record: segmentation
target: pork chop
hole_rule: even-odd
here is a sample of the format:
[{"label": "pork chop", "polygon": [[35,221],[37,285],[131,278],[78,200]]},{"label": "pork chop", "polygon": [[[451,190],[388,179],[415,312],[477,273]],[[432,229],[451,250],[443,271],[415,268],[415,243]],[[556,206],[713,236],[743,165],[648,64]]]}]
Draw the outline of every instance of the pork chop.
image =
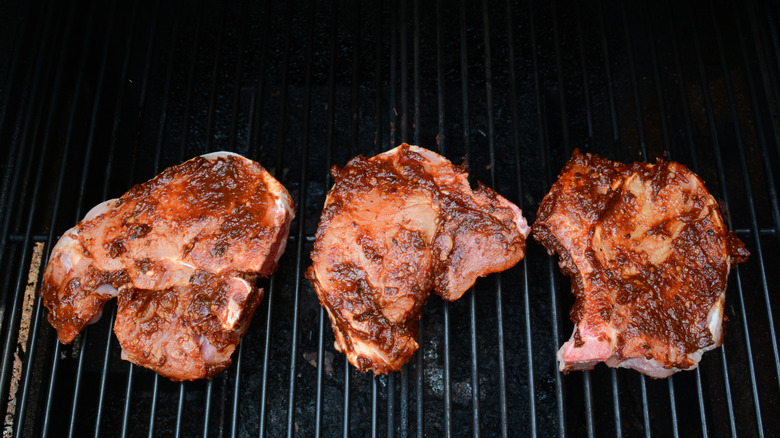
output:
[{"label": "pork chop", "polygon": [[233,153],[219,152],[196,157],[182,164],[168,168],[152,180],[135,186],[122,197],[104,202],[92,209],[81,222],[66,232],[53,249],[40,292],[45,306],[49,309],[48,320],[56,330],[60,341],[67,344],[88,325],[98,320],[106,301],[119,296],[117,316],[114,329],[123,350],[122,358],[154,370],[174,380],[191,380],[212,376],[231,364],[231,355],[246,329],[264,292],[254,286],[256,277],[270,275],[276,268],[276,262],[284,251],[294,208],[289,193],[260,164]]},{"label": "pork chop", "polygon": [[690,370],[697,366],[703,353],[721,345],[723,338],[723,313],[728,272],[733,264],[745,261],[749,254],[740,240],[725,227],[718,205],[699,178],[684,165],[659,159],[655,164],[637,163],[627,165],[575,150],[550,191],[542,201],[533,227],[534,237],[545,246],[550,254],[559,253],[561,270],[571,277],[576,302],[569,315],[575,325],[573,335],[558,351],[559,369],[564,372],[589,369],[601,361],[612,367],[633,368],[651,377],[663,378],[681,370]]},{"label": "pork chop", "polygon": [[312,257],[313,264],[307,272],[322,305],[328,312],[336,339],[335,348],[346,354],[350,362],[363,372],[371,370],[376,374],[400,370],[411,358],[417,348],[417,325],[422,309],[432,290],[449,302],[460,298],[474,283],[478,277],[510,268],[523,258],[529,228],[519,208],[482,184],[475,191],[470,188],[465,170],[429,150],[406,144],[371,158],[358,156],[341,169],[332,168],[335,184],[328,194],[317,232]]}]

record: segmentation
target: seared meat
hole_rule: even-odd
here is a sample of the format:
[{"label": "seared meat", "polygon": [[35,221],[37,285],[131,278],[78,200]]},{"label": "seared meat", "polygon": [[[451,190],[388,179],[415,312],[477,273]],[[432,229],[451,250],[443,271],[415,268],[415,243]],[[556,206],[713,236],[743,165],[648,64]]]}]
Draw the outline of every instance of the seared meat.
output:
[{"label": "seared meat", "polygon": [[346,354],[350,362],[362,371],[373,370],[376,374],[396,371],[409,361],[417,348],[417,322],[432,289],[448,301],[459,299],[478,277],[507,269],[515,265],[524,255],[525,240],[530,230],[518,207],[482,184],[475,191],[470,188],[465,171],[429,150],[405,144],[372,158],[356,157],[341,169],[333,167],[332,174],[336,182],[327,197],[312,254],[313,265],[307,272],[321,303],[328,312],[336,339],[335,348]]},{"label": "seared meat", "polygon": [[571,277],[576,301],[570,315],[575,326],[573,335],[557,353],[561,371],[592,369],[596,363],[606,362],[607,366],[633,368],[651,377],[664,378],[678,371],[696,368],[703,353],[721,345],[723,337],[723,312],[728,273],[732,264],[745,261],[749,254],[740,240],[725,227],[717,204],[696,175],[680,163],[657,160],[656,164],[638,163],[627,165],[576,151],[542,202],[533,228],[534,236],[552,254],[558,252],[562,271]]},{"label": "seared meat", "polygon": [[123,358],[156,371],[174,380],[188,380],[210,377],[230,365],[232,353],[246,329],[264,292],[254,286],[256,276],[270,276],[284,250],[294,210],[292,201],[284,187],[257,163],[234,153],[221,152],[201,156],[167,169],[150,181],[137,185],[120,198],[107,201],[95,207],[74,227],[66,232],[54,248],[44,276],[41,292],[44,305],[49,309],[48,320],[57,330],[59,341],[69,344],[86,325],[99,320],[104,303],[119,295],[115,332],[123,349]]}]

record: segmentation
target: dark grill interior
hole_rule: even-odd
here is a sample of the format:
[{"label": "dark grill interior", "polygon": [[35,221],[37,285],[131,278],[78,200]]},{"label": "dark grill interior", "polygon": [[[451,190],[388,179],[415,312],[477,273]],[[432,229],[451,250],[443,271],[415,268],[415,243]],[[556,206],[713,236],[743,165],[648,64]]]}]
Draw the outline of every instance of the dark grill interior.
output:
[{"label": "dark grill interior", "polygon": [[[780,429],[780,369],[776,325],[780,302],[780,216],[775,175],[780,166],[780,4],[776,2],[579,2],[574,5],[557,2],[312,2],[258,2],[46,2],[42,7],[7,2],[0,5],[0,319],[3,344],[0,390],[5,416],[5,436],[285,436],[456,436],[475,435],[678,436],[775,435]],[[372,155],[405,141],[437,149],[455,162],[467,162],[474,181],[482,181],[521,206],[529,220],[575,146],[623,161],[669,158],[690,166],[729,210],[729,221],[753,255],[730,275],[725,347],[706,354],[699,369],[662,381],[600,366],[591,372],[559,374],[554,353],[571,332],[569,282],[536,241],[529,241],[527,257],[516,268],[482,279],[457,303],[431,298],[420,325],[421,348],[403,372],[376,378],[356,372],[334,348],[329,322],[304,274],[329,180],[328,169],[358,154]],[[260,161],[288,187],[299,209],[278,273],[262,283],[267,292],[230,368],[209,381],[178,384],[123,361],[111,326],[115,305],[71,345],[60,345],[34,292],[53,243],[93,206],[194,155],[225,148]]]}]

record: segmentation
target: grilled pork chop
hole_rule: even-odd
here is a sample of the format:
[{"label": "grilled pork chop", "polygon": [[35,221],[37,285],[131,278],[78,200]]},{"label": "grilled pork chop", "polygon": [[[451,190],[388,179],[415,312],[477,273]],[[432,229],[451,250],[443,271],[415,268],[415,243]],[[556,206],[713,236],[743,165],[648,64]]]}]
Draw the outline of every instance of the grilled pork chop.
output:
[{"label": "grilled pork chop", "polygon": [[120,198],[107,201],[95,207],[74,227],[66,232],[54,248],[45,272],[41,292],[44,305],[49,309],[48,320],[56,330],[60,341],[67,344],[87,325],[98,320],[106,301],[119,296],[115,332],[121,345],[123,358],[175,380],[189,380],[210,377],[230,365],[232,353],[246,329],[263,294],[254,284],[256,277],[270,275],[285,248],[290,222],[294,215],[293,203],[285,188],[257,163],[234,153],[220,152],[201,156],[167,169],[150,181],[137,185]]},{"label": "grilled pork chop", "polygon": [[341,169],[332,168],[335,185],[328,194],[317,232],[312,256],[313,264],[307,272],[322,305],[328,312],[336,339],[335,348],[346,354],[350,362],[363,372],[373,370],[375,374],[397,371],[409,361],[417,348],[417,323],[432,289],[448,301],[459,299],[478,277],[511,268],[523,257],[526,238],[530,230],[519,208],[487,187],[470,188],[465,171],[429,150],[404,144],[388,152],[369,158],[358,156]]},{"label": "grilled pork chop", "polygon": [[744,262],[749,255],[742,242],[725,227],[717,204],[696,175],[683,165],[658,159],[656,164],[638,163],[627,165],[576,151],[541,204],[533,227],[534,237],[543,244],[551,255],[558,252],[562,271],[571,277],[576,301],[569,315],[575,325],[572,337],[558,351],[560,371],[592,369],[595,363],[606,362],[607,366],[632,368],[654,378],[665,378],[678,371],[696,368],[703,353],[721,345],[723,338],[723,313],[728,274],[732,264]]}]

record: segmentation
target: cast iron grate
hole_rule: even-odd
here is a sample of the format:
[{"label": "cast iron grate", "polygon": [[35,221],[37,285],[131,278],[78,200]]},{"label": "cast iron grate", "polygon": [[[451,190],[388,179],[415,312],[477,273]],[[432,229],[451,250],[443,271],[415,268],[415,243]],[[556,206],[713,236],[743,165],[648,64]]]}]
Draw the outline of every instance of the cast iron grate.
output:
[{"label": "cast iron grate", "polygon": [[[346,1],[121,3],[113,2],[48,2],[42,7],[7,4],[0,7],[0,239],[0,326],[3,345],[0,384],[6,436],[289,436],[638,435],[674,436],[769,435],[780,429],[780,363],[776,328],[780,251],[777,169],[780,162],[780,6],[775,2],[695,2],[690,4],[619,2],[406,1],[366,3]],[[484,181],[521,206],[529,219],[575,146],[623,161],[664,157],[685,163],[702,176],[730,212],[729,223],[752,250],[752,259],[732,272],[727,302],[728,327],[724,347],[706,355],[699,369],[658,382],[633,372],[604,368],[563,376],[556,371],[555,352],[571,330],[569,283],[539,245],[530,241],[526,259],[509,271],[480,280],[462,300],[450,304],[432,297],[420,324],[420,351],[402,372],[376,378],[355,372],[335,350],[328,320],[303,274],[330,179],[327,170],[357,154],[372,155],[406,141],[438,150],[456,162],[467,162],[474,181]],[[207,382],[175,383],[122,361],[112,332],[113,306],[71,346],[58,344],[35,292],[51,246],[92,206],[191,156],[219,149],[233,150],[260,161],[288,187],[299,209],[279,271],[263,283],[267,294],[229,369]]]}]

